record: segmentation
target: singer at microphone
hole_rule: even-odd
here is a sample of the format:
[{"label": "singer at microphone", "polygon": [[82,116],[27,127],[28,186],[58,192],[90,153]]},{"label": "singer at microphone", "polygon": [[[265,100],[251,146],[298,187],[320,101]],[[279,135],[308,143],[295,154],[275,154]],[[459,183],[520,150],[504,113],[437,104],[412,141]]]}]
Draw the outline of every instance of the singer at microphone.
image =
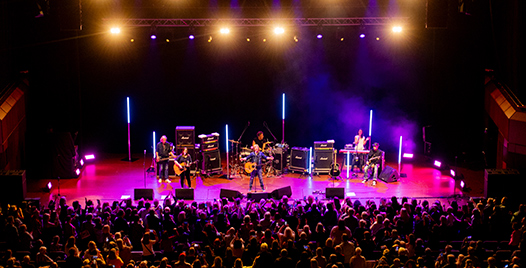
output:
[{"label": "singer at microphone", "polygon": [[159,183],[165,181],[168,183],[172,183],[169,179],[169,174],[168,170],[169,166],[169,158],[174,157],[173,150],[173,144],[168,142],[167,143],[167,138],[164,134],[160,139],[160,143],[157,143],[156,150],[156,161],[158,162],[159,180],[158,178]]}]

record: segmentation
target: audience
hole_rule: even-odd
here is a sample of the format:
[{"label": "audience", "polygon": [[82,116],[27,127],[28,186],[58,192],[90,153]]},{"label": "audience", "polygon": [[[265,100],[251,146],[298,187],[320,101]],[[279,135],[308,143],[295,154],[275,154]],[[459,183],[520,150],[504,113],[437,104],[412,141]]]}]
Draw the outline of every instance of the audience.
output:
[{"label": "audience", "polygon": [[526,247],[526,204],[514,208],[507,198],[470,200],[464,204],[433,202],[393,198],[363,202],[349,199],[322,201],[309,195],[305,200],[262,200],[258,202],[222,199],[200,203],[194,202],[187,204],[181,200],[163,202],[139,200],[136,207],[130,199],[114,203],[86,200],[83,207],[78,201],[69,206],[66,197],[61,197],[57,206],[53,199],[45,208],[32,205],[12,206],[0,211],[0,242],[3,246],[0,267],[65,267],[188,268],[192,267],[241,268],[248,263],[251,267],[302,268],[466,268],[474,267],[489,268],[521,268],[525,253],[520,250]]}]

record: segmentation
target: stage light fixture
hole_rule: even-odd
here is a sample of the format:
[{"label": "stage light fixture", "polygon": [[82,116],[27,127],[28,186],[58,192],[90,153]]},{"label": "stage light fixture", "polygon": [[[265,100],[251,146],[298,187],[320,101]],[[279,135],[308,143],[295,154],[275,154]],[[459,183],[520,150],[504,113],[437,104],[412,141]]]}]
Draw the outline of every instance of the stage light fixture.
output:
[{"label": "stage light fixture", "polygon": [[212,36],[209,36],[208,42],[210,42],[208,43],[212,42]]},{"label": "stage light fixture", "polygon": [[77,176],[79,176],[81,172],[80,169],[77,168],[75,172]]},{"label": "stage light fixture", "polygon": [[439,160],[434,160],[434,163],[433,164],[435,167],[440,169],[442,166],[442,162],[438,161]]},{"label": "stage light fixture", "polygon": [[376,40],[379,41],[380,39],[380,37],[376,37]]},{"label": "stage light fixture", "polygon": [[85,155],[85,157],[83,157],[87,160],[94,160],[95,159],[95,155],[93,154],[88,154],[90,155]]},{"label": "stage light fixture", "polygon": [[166,41],[168,43],[171,41],[167,38]]},{"label": "stage light fixture", "polygon": [[190,34],[189,37],[190,40],[192,40],[196,37],[194,35]]},{"label": "stage light fixture", "polygon": [[110,33],[115,35],[120,33],[121,31],[119,27],[113,27],[110,29]]},{"label": "stage light fixture", "polygon": [[133,43],[135,41],[132,37],[132,39],[130,39],[130,42]]},{"label": "stage light fixture", "polygon": [[81,167],[82,166],[84,165],[84,160],[82,159],[81,158],[79,162]]},{"label": "stage light fixture", "polygon": [[400,26],[393,26],[392,30],[394,33],[398,33],[402,32],[402,27]]},{"label": "stage light fixture", "polygon": [[317,34],[316,38],[317,36],[317,39],[322,39],[323,35],[322,37],[322,34]]},{"label": "stage light fixture", "polygon": [[51,192],[52,187],[52,183],[50,182],[49,181],[43,189],[45,193],[46,191],[47,193]]},{"label": "stage light fixture", "polygon": [[456,174],[455,170],[451,169],[450,168],[450,173],[451,177],[455,178]]},{"label": "stage light fixture", "polygon": [[220,31],[221,34],[229,34],[230,33],[230,29],[228,28],[221,28]]},{"label": "stage light fixture", "polygon": [[470,189],[462,179],[460,183],[461,189],[464,192],[469,192],[471,191],[471,187]]},{"label": "stage light fixture", "polygon": [[294,36],[294,41],[296,42],[300,41],[299,40],[297,36]]},{"label": "stage light fixture", "polygon": [[403,153],[403,157],[402,155],[403,158],[412,159],[414,156],[414,154],[410,153]]},{"label": "stage light fixture", "polygon": [[249,42],[250,42],[250,38],[246,38],[246,41]]},{"label": "stage light fixture", "polygon": [[158,37],[154,34],[153,34],[149,37],[153,40],[154,40]]},{"label": "stage light fixture", "polygon": [[268,40],[265,38],[264,37],[263,42],[266,42]]},{"label": "stage light fixture", "polygon": [[341,36],[340,41],[343,42],[344,40],[343,36],[342,38]]},{"label": "stage light fixture", "polygon": [[362,33],[358,36],[362,39],[366,38],[365,37],[365,34],[363,33]]},{"label": "stage light fixture", "polygon": [[280,27],[276,27],[274,28],[274,32],[276,35],[280,35],[283,34],[285,30],[283,29],[285,28]]}]

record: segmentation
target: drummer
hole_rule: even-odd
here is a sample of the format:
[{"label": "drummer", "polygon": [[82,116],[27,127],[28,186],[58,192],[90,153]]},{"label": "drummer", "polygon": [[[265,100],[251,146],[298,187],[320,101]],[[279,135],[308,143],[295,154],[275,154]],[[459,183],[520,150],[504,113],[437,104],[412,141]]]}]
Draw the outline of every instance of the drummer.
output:
[{"label": "drummer", "polygon": [[258,131],[257,134],[257,136],[253,139],[252,146],[257,144],[262,150],[266,149],[266,144],[268,144],[268,139],[264,137],[264,135],[263,131]]}]

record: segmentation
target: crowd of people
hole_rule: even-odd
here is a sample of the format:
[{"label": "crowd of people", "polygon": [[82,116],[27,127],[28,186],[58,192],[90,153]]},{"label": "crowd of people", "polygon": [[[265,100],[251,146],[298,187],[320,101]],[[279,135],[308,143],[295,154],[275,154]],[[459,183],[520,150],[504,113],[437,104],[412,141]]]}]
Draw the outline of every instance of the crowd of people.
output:
[{"label": "crowd of people", "polygon": [[[135,204],[131,199],[111,203],[87,200],[82,206],[78,200],[69,205],[63,196],[44,207],[32,204],[8,207],[0,215],[2,222],[0,236],[2,257],[0,266],[9,267],[145,267],[185,267],[238,268],[246,266],[258,267],[337,268],[418,268],[443,268],[500,267],[520,268],[526,229],[526,205],[513,207],[505,197],[501,200],[487,199],[444,202],[417,201],[406,198],[396,198],[364,201],[347,199],[319,200],[311,195],[298,201],[284,197],[280,200],[236,200],[219,199],[201,203],[170,199],[150,201],[140,200]],[[510,255],[503,258],[495,248],[489,249],[487,241],[499,241],[498,247]]]}]

